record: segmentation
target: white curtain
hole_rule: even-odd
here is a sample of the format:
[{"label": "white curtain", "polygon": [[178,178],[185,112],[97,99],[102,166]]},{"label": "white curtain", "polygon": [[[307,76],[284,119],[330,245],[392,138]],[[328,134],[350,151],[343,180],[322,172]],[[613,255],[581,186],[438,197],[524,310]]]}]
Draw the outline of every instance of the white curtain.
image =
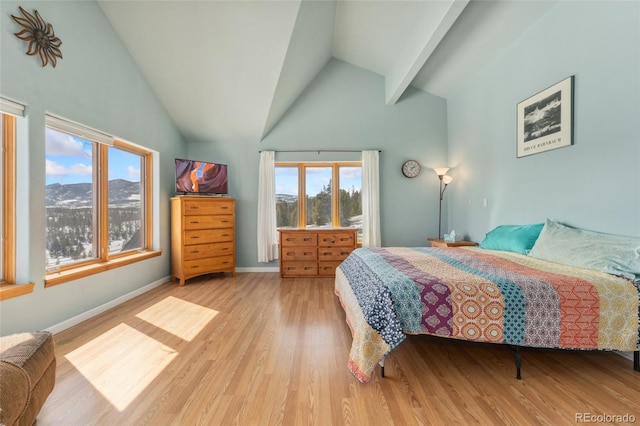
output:
[{"label": "white curtain", "polygon": [[260,153],[259,174],[259,186],[257,216],[258,217],[257,226],[258,261],[261,262],[269,262],[278,258],[278,250],[275,196],[275,151],[263,151]]},{"label": "white curtain", "polygon": [[363,234],[362,243],[363,247],[381,247],[380,224],[379,195],[379,151],[376,150],[362,151],[362,200],[363,222]]}]

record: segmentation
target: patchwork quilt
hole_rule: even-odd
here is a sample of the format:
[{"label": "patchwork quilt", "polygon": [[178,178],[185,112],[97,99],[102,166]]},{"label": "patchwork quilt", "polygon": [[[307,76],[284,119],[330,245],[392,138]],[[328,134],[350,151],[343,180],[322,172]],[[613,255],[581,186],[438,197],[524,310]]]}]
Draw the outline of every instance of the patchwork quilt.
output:
[{"label": "patchwork quilt", "polygon": [[640,288],[636,282],[601,272],[540,260],[516,253],[470,248],[358,248],[336,270],[335,292],[344,308],[353,339],[348,365],[351,372],[363,383],[369,380],[377,364],[406,338],[405,334],[427,334],[460,339],[531,347],[633,351],[640,350]]}]

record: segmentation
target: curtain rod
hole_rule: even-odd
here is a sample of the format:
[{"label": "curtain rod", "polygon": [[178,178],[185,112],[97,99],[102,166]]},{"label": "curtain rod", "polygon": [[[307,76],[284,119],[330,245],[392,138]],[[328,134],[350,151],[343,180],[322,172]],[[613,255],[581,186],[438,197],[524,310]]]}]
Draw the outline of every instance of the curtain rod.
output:
[{"label": "curtain rod", "polygon": [[[283,152],[294,153],[313,152],[317,152],[318,154],[322,152],[324,153],[343,152],[361,152],[366,150],[327,150],[322,149],[318,150],[271,150],[279,153]],[[378,149],[377,152],[382,152],[382,150]],[[263,152],[263,150],[260,150],[259,153]]]}]

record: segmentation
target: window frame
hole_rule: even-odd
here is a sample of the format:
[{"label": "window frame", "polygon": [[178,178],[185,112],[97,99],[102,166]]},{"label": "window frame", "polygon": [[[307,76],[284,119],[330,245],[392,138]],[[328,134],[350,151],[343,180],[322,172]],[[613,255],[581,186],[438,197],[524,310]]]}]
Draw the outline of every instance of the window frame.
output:
[{"label": "window frame", "polygon": [[[128,142],[116,139],[110,144],[103,143],[90,138],[84,138],[96,145],[94,147],[98,153],[97,171],[94,171],[94,188],[98,191],[96,211],[97,217],[97,227],[94,231],[97,235],[98,252],[94,258],[68,265],[63,265],[51,270],[45,270],[45,287],[50,287],[71,281],[161,255],[162,251],[153,249],[153,152]],[[108,199],[108,150],[110,146],[142,156],[144,167],[141,171],[140,184],[142,195],[143,211],[142,218],[144,222],[141,226],[143,247],[125,252],[109,254],[108,222],[109,218]]]},{"label": "window frame", "polygon": [[[143,247],[120,253],[113,253],[109,254],[108,246],[109,240],[108,231],[108,191],[101,191],[100,195],[105,198],[103,199],[105,210],[101,210],[99,214],[101,219],[100,228],[100,241],[101,243],[100,252],[105,254],[110,259],[114,259],[122,257],[130,256],[132,252],[136,252],[148,250],[153,246],[153,241],[152,237],[153,233],[152,224],[153,219],[152,210],[152,200],[151,196],[152,190],[152,183],[149,178],[152,174],[153,157],[151,152],[142,148],[129,144],[119,140],[114,140],[113,147],[142,157],[144,165],[141,175],[142,208],[143,212],[142,216],[145,226],[141,229],[143,236],[142,240]],[[101,164],[100,168],[107,171],[100,176],[101,180],[100,185],[104,188],[108,187],[108,146],[101,144],[99,147],[105,151],[100,157]],[[144,178],[144,186],[142,183]],[[104,158],[104,165],[102,162]]]},{"label": "window frame", "polygon": [[1,148],[3,165],[2,170],[2,185],[1,189],[2,205],[2,226],[0,239],[2,246],[2,275],[0,279],[0,301],[30,293],[34,290],[34,283],[16,285],[16,210],[15,206],[16,198],[16,153],[17,121],[16,117],[10,114],[0,112],[0,120],[2,120],[2,144]]},{"label": "window frame", "polygon": [[340,213],[339,209],[340,193],[339,175],[340,167],[358,167],[362,168],[362,161],[319,161],[315,162],[291,161],[281,161],[273,163],[275,168],[282,167],[298,167],[298,228],[307,228],[306,219],[306,167],[332,167],[331,216],[332,228],[343,228],[340,225]]}]

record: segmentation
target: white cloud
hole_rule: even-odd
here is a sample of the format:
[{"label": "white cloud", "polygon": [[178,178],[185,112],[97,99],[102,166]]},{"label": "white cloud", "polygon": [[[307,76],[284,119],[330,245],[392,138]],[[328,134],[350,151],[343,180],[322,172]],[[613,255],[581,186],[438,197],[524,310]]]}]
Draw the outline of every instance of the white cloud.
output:
[{"label": "white cloud", "polygon": [[69,174],[75,175],[78,176],[84,176],[91,175],[92,173],[92,167],[93,166],[79,163],[72,165],[69,169]]},{"label": "white cloud", "polygon": [[362,174],[362,168],[360,167],[341,167],[340,170],[340,177],[343,178],[350,179],[357,178],[361,178]]},{"label": "white cloud", "polygon": [[86,176],[92,174],[92,169],[91,165],[81,164],[80,163],[72,165],[69,168],[63,165],[47,159],[45,169],[47,176],[66,176],[70,175],[79,176]]},{"label": "white cloud", "polygon": [[61,165],[50,160],[46,160],[46,164],[45,169],[47,177],[48,176],[63,176],[66,174],[65,171],[65,167]]},{"label": "white cloud", "polygon": [[63,156],[86,157],[88,153],[84,148],[84,143],[77,139],[67,134],[46,128],[46,139],[45,137],[46,151],[47,155],[52,156]]},{"label": "white cloud", "polygon": [[140,169],[132,166],[128,166],[127,169],[127,176],[133,181],[139,181],[140,177]]}]

